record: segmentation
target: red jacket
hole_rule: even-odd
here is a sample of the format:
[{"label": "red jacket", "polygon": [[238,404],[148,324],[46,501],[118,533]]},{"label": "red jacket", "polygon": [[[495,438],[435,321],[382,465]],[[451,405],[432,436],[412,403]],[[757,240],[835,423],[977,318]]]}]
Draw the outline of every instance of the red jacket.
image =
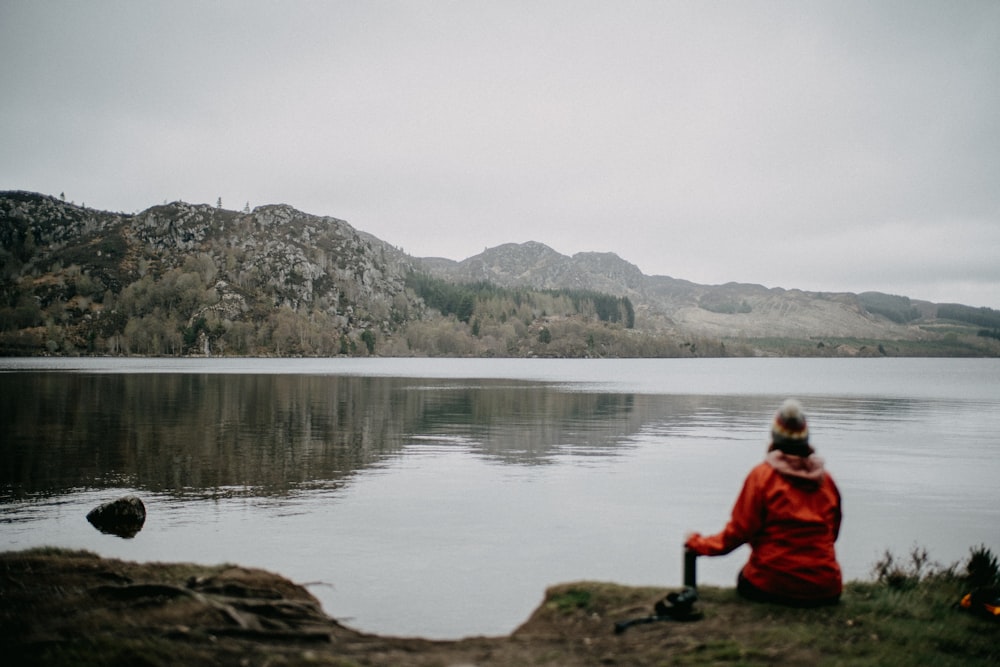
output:
[{"label": "red jacket", "polygon": [[839,534],[842,516],[840,494],[832,478],[823,468],[822,460],[815,455],[805,459],[771,450],[766,460],[751,471],[733,508],[731,519],[721,533],[706,538],[694,533],[685,546],[700,555],[720,555],[728,553],[745,543],[750,543],[752,553],[742,572],[748,582],[767,593],[804,600],[834,597],[842,592],[841,571],[836,559],[834,544]]}]

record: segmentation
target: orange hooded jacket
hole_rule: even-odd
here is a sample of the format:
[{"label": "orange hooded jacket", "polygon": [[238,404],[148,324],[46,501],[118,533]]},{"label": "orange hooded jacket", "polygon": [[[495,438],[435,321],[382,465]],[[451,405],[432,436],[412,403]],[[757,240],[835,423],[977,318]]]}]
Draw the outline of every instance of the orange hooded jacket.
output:
[{"label": "orange hooded jacket", "polygon": [[834,544],[839,534],[842,516],[840,494],[832,478],[825,472],[822,459],[815,455],[804,458],[773,450],[768,453],[766,460],[751,471],[733,508],[731,519],[721,533],[709,537],[693,534],[684,545],[699,555],[711,556],[727,554],[747,542],[753,551],[742,571],[744,579],[765,593],[797,600],[809,600],[837,597],[842,591],[842,572],[836,559]]}]

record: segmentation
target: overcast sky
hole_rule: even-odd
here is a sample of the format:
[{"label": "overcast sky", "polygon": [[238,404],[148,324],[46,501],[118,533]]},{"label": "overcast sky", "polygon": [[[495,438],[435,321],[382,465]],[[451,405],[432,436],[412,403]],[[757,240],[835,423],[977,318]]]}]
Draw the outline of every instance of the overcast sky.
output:
[{"label": "overcast sky", "polygon": [[883,291],[921,299],[1000,308],[1000,2],[993,0],[818,2],[527,1],[271,2],[0,0],[0,189],[29,189],[106,210],[132,212],[175,199],[238,208],[284,202],[309,213],[338,217],[416,256],[468,257],[502,243],[537,240],[568,256],[581,251],[612,251],[650,275],[666,275],[712,285],[732,281],[823,291]]}]

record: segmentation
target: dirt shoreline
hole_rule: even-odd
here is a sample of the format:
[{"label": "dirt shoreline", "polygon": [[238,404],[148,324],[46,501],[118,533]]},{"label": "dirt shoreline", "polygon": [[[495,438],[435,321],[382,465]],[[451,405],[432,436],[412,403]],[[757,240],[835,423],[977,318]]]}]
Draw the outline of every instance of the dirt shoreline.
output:
[{"label": "dirt shoreline", "polygon": [[[627,587],[608,583],[582,582],[552,586],[532,616],[509,636],[442,641],[358,633],[324,614],[317,600],[303,587],[270,572],[231,565],[210,566],[167,563],[138,563],[102,558],[92,553],[51,549],[0,553],[0,637],[5,655],[14,657],[16,664],[265,665],[396,665],[400,667],[494,665],[661,665],[666,655],[703,652],[718,636],[731,633],[741,606],[731,591],[711,591],[713,612],[697,623],[659,623],[634,627],[621,634],[614,633],[614,622],[647,614],[669,589]],[[800,655],[772,656],[772,664],[802,664]]]},{"label": "dirt shoreline", "polygon": [[267,667],[306,665],[424,667],[469,667],[543,665],[563,667],[697,665],[941,664],[958,666],[996,664],[995,622],[955,610],[955,582],[902,591],[862,582],[848,583],[843,604],[810,611],[745,602],[731,589],[701,587],[696,607],[703,617],[693,622],[654,622],[615,632],[617,622],[650,615],[654,604],[676,588],[632,587],[600,582],[563,583],[550,588],[534,613],[510,635],[446,641],[373,635],[355,631],[324,614],[318,601],[302,586],[271,572],[228,564],[209,566],[186,563],[139,563],[103,558],[88,552],[46,548],[0,554],[0,656],[8,665],[157,667],[161,665]]}]

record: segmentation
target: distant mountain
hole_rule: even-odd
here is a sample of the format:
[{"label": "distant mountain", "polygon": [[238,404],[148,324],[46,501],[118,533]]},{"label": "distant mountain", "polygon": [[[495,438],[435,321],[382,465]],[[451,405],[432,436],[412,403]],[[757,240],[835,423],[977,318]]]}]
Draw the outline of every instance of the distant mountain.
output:
[{"label": "distant mountain", "polygon": [[[788,338],[793,339],[847,338],[920,341],[932,335],[925,326],[937,318],[937,305],[873,292],[864,294],[808,292],[746,284],[703,285],[666,276],[646,276],[636,267],[612,253],[579,253],[571,257],[563,255],[539,242],[501,245],[459,262],[432,258],[419,260],[423,269],[443,279],[468,282],[483,280],[510,287],[591,289],[630,298],[642,316],[636,327],[664,328],[683,334],[732,339]],[[906,319],[886,316],[887,308],[867,307],[880,302],[894,303],[899,312],[907,312]]]},{"label": "distant mountain", "polygon": [[572,257],[562,255],[546,245],[536,242],[528,242],[521,244],[503,244],[460,262],[438,259],[422,259],[424,268],[437,276],[458,282],[486,281],[505,287],[531,287],[541,289],[589,289],[623,296],[641,287],[646,278],[638,268],[612,253],[579,253]]},{"label": "distant mountain", "polygon": [[96,211],[35,192],[0,192],[0,352],[6,354],[152,354],[329,355],[334,354],[568,356],[661,356],[717,354],[879,354],[1000,355],[1000,311],[918,301],[896,295],[804,292],[748,284],[702,285],[666,276],[645,276],[636,266],[611,253],[589,252],[566,256],[541,243],[504,244],[462,261],[410,257],[395,247],[336,218],[306,214],[286,205],[268,205],[241,212],[179,202],[155,206],[136,214]]}]

